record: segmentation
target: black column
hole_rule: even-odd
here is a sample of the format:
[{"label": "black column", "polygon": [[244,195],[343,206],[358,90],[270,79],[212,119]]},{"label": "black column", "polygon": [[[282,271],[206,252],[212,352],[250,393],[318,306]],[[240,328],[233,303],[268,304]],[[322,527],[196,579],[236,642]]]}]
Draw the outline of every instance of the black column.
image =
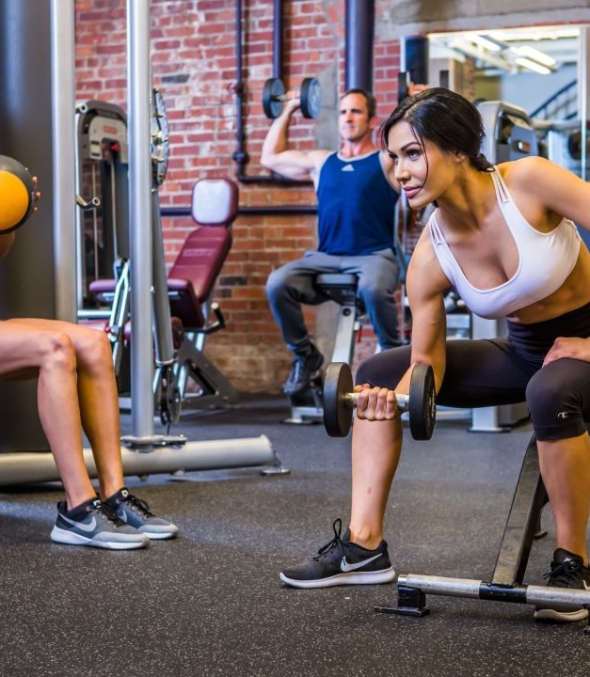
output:
[{"label": "black column", "polygon": [[345,23],[345,89],[360,88],[373,92],[373,57],[374,35],[374,23],[375,13],[374,0],[346,0]]}]

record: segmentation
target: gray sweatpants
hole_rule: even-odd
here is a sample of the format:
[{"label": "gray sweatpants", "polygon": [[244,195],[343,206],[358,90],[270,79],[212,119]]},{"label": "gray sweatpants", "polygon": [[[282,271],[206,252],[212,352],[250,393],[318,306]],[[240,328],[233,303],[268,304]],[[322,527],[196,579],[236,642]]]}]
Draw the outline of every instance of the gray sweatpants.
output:
[{"label": "gray sweatpants", "polygon": [[339,273],[356,274],[358,278],[358,295],[362,301],[381,348],[386,349],[400,345],[397,307],[394,296],[399,278],[399,266],[394,252],[390,249],[363,256],[345,257],[335,256],[313,251],[306,252],[303,258],[287,263],[271,273],[266,284],[266,292],[272,313],[287,346],[294,352],[308,344],[309,337],[300,304],[318,305],[330,299],[326,296],[318,293],[313,284],[315,277],[323,273]]}]

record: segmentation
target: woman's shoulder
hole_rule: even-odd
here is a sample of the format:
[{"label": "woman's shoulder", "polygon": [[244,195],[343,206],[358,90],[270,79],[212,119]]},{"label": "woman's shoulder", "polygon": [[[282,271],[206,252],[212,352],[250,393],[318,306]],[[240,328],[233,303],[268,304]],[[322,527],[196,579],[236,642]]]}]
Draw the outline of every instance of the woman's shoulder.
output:
[{"label": "woman's shoulder", "polygon": [[577,177],[571,172],[563,167],[545,158],[538,156],[531,156],[500,164],[497,168],[511,194],[518,193],[534,197],[546,204],[549,194],[571,190],[572,186],[578,181]]},{"label": "woman's shoulder", "polygon": [[499,164],[495,167],[507,185],[513,183],[518,184],[530,182],[532,177],[551,175],[558,167],[552,161],[540,156],[528,156]]}]

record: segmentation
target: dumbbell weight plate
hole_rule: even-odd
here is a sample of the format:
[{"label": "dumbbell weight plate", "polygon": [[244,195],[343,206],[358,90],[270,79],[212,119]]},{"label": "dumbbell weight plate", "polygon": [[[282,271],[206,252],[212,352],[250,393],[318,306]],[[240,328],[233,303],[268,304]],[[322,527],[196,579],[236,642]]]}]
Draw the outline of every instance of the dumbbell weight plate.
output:
[{"label": "dumbbell weight plate", "polygon": [[301,110],[304,117],[311,119],[319,117],[321,110],[321,90],[319,82],[316,78],[308,78],[303,79],[301,87],[300,94]]},{"label": "dumbbell weight plate", "polygon": [[350,430],[352,423],[353,405],[347,397],[348,394],[353,392],[353,379],[349,364],[335,362],[328,364],[324,377],[323,386],[323,409],[324,423],[327,433],[332,437],[346,437]]},{"label": "dumbbell weight plate", "polygon": [[428,440],[432,437],[435,424],[436,414],[435,385],[434,374],[432,366],[424,364],[416,364],[413,369],[410,381],[409,398],[409,404],[408,408],[410,429],[413,438],[417,440]]},{"label": "dumbbell weight plate", "polygon": [[265,81],[263,89],[263,95],[262,100],[264,113],[268,118],[273,119],[277,118],[281,113],[283,106],[283,102],[278,97],[284,96],[286,92],[284,84],[280,78],[271,78]]}]

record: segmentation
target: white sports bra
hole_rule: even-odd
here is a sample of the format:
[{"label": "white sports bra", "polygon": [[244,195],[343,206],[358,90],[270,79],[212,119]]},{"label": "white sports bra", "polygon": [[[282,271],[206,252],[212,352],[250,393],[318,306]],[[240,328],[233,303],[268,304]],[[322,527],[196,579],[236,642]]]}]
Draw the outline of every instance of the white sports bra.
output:
[{"label": "white sports bra", "polygon": [[432,245],[442,269],[468,308],[475,314],[485,318],[494,318],[508,316],[520,309],[546,298],[560,287],[571,273],[578,259],[581,241],[577,228],[571,220],[565,218],[550,233],[543,233],[532,227],[524,218],[512,200],[500,173],[495,169],[491,174],[499,206],[516,244],[519,258],[518,268],[513,277],[497,287],[489,289],[477,289],[468,281],[447,244],[436,220],[437,209],[428,220]]}]

